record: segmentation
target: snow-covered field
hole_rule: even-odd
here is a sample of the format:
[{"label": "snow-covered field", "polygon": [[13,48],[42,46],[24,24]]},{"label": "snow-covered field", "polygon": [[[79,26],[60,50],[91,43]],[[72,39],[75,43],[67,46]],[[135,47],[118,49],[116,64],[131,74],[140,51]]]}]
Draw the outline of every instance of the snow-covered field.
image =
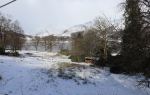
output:
[{"label": "snow-covered field", "polygon": [[92,67],[84,63],[73,63],[65,56],[59,55],[55,53],[40,52],[30,51],[21,51],[22,57],[19,58],[15,57],[0,56],[0,76],[2,76],[2,80],[0,80],[0,95],[150,95],[150,89],[146,88],[141,88],[137,86],[137,82],[135,81],[139,78],[134,76],[134,77],[122,75],[118,75],[112,74],[107,71],[107,69],[103,70],[95,67]]}]

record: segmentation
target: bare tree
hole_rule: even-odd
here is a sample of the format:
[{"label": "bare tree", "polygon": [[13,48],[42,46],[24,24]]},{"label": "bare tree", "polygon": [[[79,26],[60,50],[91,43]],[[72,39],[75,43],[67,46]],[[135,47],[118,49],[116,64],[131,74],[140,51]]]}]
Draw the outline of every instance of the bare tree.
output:
[{"label": "bare tree", "polygon": [[101,57],[105,60],[107,60],[107,58],[110,54],[110,53],[114,52],[112,50],[115,45],[118,49],[120,44],[121,47],[120,43],[121,39],[121,35],[120,31],[122,31],[118,28],[116,28],[116,25],[111,22],[111,21],[106,18],[99,17],[97,18],[96,18],[94,26],[95,30],[99,36],[100,45]]},{"label": "bare tree", "polygon": [[32,40],[34,46],[37,52],[38,48],[41,38],[39,36],[35,36]]},{"label": "bare tree", "polygon": [[55,36],[51,35],[50,34],[47,38],[47,47],[49,51],[52,51],[53,46],[55,45],[55,40],[56,42]]},{"label": "bare tree", "polygon": [[108,37],[108,31],[107,31],[110,26],[104,18],[99,17],[99,19],[98,17],[95,21],[95,25],[96,31],[98,31],[99,36],[101,43],[101,49],[100,47],[101,51],[101,56],[102,56],[104,60],[106,60],[108,55],[108,40],[107,35]]},{"label": "bare tree", "polygon": [[47,50],[47,45],[48,39],[49,38],[45,37],[40,38],[43,40],[43,44],[45,49],[46,52]]}]

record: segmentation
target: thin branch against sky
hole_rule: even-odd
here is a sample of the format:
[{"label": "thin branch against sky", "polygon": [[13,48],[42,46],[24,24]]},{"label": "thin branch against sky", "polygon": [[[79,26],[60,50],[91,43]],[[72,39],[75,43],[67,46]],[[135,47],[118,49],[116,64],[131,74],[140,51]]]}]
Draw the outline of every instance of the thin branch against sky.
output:
[{"label": "thin branch against sky", "polygon": [[0,8],[2,8],[18,0],[13,0],[0,6]]}]

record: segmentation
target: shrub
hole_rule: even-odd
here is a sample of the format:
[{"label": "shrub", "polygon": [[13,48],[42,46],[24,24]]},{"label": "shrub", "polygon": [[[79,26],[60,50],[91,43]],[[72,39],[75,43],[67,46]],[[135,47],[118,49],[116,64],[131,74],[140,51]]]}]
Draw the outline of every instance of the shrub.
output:
[{"label": "shrub", "polygon": [[0,80],[2,80],[2,76],[0,76]]},{"label": "shrub", "polygon": [[116,74],[124,73],[124,71],[122,67],[120,66],[116,66],[118,65],[110,67],[110,72]]},{"label": "shrub", "polygon": [[0,54],[3,54],[1,55],[5,54],[5,49],[1,47],[0,48]]},{"label": "shrub", "polygon": [[97,66],[101,67],[105,67],[106,65],[106,60],[105,62],[102,58],[98,60],[94,60],[94,64]]},{"label": "shrub", "polygon": [[149,72],[150,68],[150,58],[147,58],[144,63],[143,69],[144,73],[144,75],[146,78],[150,78],[150,70]]},{"label": "shrub", "polygon": [[108,60],[107,66],[110,67],[110,72],[113,73],[117,74],[124,73],[125,72],[124,67],[124,63],[127,63],[122,59],[124,58],[120,55],[116,55],[118,56],[110,56]]},{"label": "shrub", "polygon": [[60,54],[66,55],[66,56],[70,55],[70,51],[67,49],[62,49],[60,52]]},{"label": "shrub", "polygon": [[72,62],[84,62],[85,60],[85,56],[84,55],[74,56],[73,55],[68,58],[70,58]]},{"label": "shrub", "polygon": [[19,52],[8,52],[4,55],[10,56],[20,57],[18,56],[20,56]]},{"label": "shrub", "polygon": [[15,52],[14,51],[13,56],[19,57],[17,56],[20,56],[19,52]]}]

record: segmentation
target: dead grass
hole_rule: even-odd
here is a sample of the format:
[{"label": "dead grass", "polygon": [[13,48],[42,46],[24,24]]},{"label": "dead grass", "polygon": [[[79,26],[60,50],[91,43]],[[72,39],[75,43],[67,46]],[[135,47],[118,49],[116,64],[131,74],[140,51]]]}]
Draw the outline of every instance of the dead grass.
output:
[{"label": "dead grass", "polygon": [[77,74],[77,72],[84,72],[82,70],[89,68],[90,67],[78,64],[66,63],[60,63],[59,65],[58,63],[58,68],[56,69],[50,69],[47,73],[50,78],[59,78],[67,80],[72,80],[78,84],[76,85],[87,84],[95,84],[91,82],[89,82],[91,81],[86,78],[82,77]]},{"label": "dead grass", "polygon": [[87,68],[85,66],[78,64],[66,63],[62,63],[58,65],[59,69],[63,69],[61,70],[68,69],[72,69],[79,68],[77,69],[82,68]]}]

